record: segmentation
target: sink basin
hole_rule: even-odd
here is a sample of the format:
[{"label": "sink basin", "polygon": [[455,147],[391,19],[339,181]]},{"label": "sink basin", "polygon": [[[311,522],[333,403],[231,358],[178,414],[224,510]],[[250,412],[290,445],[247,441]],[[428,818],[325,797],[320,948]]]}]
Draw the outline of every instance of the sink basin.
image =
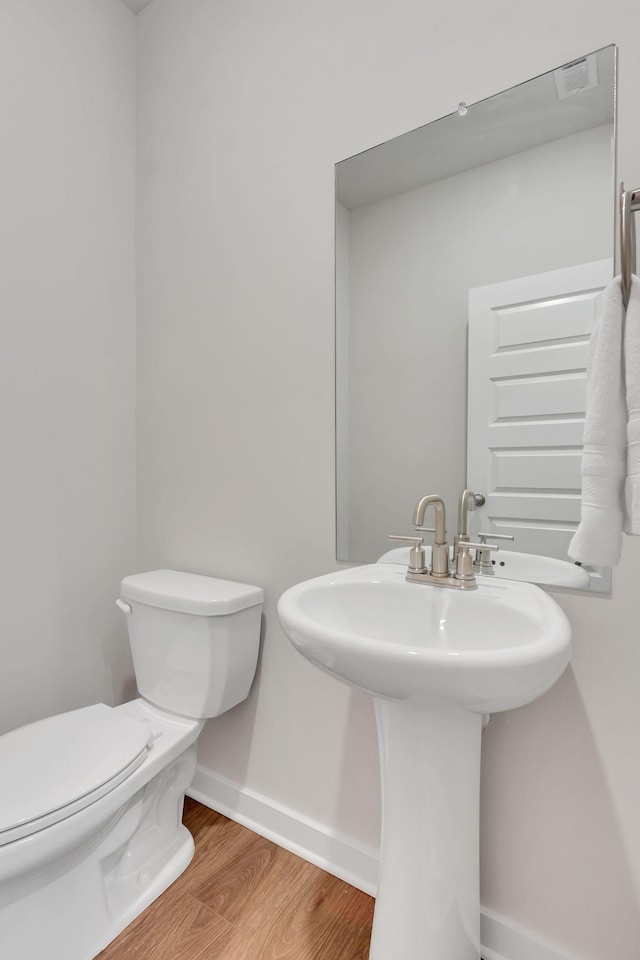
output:
[{"label": "sink basin", "polygon": [[[590,590],[591,578],[584,568],[574,563],[551,557],[520,552],[501,548],[494,562],[494,576],[503,579],[529,582],[546,586]],[[404,564],[405,568],[409,562],[410,549],[401,547],[387,551],[379,558],[379,562]],[[426,561],[430,563],[431,546],[425,545]]]},{"label": "sink basin", "polygon": [[329,574],[294,586],[281,597],[278,608],[281,623],[295,647],[320,668],[378,697],[406,698],[418,695],[442,696],[473,712],[488,713],[520,706],[542,695],[557,680],[570,659],[570,629],[565,615],[552,598],[532,584],[491,578],[478,578],[479,585],[476,591],[462,591],[406,582],[404,568],[396,564],[380,563]]},{"label": "sink basin", "polygon": [[570,628],[564,613],[550,596],[533,584],[490,577],[478,578],[478,590],[465,591],[405,581],[406,568],[390,562],[342,570],[298,584],[283,593],[277,609],[285,633],[301,654],[324,671],[373,695],[378,733],[382,795],[382,830],[378,886],[369,960],[426,960],[480,960],[479,839],[479,796],[482,714],[521,706],[546,692],[565,669],[570,657]]}]

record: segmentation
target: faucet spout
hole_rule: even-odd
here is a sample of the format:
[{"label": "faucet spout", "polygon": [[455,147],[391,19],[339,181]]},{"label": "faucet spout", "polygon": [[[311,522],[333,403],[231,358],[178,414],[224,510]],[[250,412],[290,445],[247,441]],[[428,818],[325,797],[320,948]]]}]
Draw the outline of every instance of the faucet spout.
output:
[{"label": "faucet spout", "polygon": [[468,488],[464,488],[460,498],[458,517],[458,530],[454,537],[454,558],[458,556],[460,543],[468,543],[470,539],[468,531],[468,515],[478,507],[485,505],[485,499],[484,495],[478,495]]},{"label": "faucet spout", "polygon": [[441,545],[446,543],[446,531],[445,506],[442,498],[437,495],[427,495],[420,500],[416,506],[413,520],[414,526],[423,527],[426,510],[429,505],[433,504],[435,508],[435,544]]},{"label": "faucet spout", "polygon": [[442,578],[448,577],[449,571],[449,550],[446,538],[446,520],[444,500],[439,495],[427,495],[418,502],[414,512],[414,526],[419,528],[423,526],[426,510],[432,504],[435,510],[435,542],[432,549],[431,566],[431,577]]},{"label": "faucet spout", "polygon": [[468,512],[475,509],[475,495],[470,489],[466,488],[462,493],[459,504],[458,523],[458,540],[463,539],[468,539]]}]

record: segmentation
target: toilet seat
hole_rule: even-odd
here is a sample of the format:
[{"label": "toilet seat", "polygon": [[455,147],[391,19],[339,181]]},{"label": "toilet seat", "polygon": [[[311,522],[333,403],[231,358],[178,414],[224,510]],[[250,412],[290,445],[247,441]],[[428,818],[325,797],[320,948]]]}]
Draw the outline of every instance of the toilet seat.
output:
[{"label": "toilet seat", "polygon": [[0,737],[0,769],[4,786],[0,796],[0,846],[30,835],[68,817],[99,799],[125,780],[146,759],[152,738],[150,727],[104,704],[97,704],[27,725]]}]

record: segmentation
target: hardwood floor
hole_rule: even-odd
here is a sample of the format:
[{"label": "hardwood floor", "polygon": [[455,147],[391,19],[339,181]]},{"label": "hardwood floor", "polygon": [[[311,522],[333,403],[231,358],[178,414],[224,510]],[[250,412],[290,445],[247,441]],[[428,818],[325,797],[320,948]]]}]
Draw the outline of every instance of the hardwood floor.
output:
[{"label": "hardwood floor", "polygon": [[366,960],[368,954],[374,899],[217,813],[187,798],[183,820],[195,838],[196,852],[191,865],[177,881],[98,956],[97,960]]}]

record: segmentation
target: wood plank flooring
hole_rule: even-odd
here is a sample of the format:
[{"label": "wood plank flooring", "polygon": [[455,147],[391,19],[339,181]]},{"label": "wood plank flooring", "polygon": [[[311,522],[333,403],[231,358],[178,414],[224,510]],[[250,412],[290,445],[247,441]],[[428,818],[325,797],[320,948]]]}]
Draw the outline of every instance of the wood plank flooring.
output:
[{"label": "wood plank flooring", "polygon": [[191,864],[177,881],[100,954],[98,960],[367,960],[374,903],[371,897],[187,797],[185,801],[184,821],[194,837],[197,851]]}]

